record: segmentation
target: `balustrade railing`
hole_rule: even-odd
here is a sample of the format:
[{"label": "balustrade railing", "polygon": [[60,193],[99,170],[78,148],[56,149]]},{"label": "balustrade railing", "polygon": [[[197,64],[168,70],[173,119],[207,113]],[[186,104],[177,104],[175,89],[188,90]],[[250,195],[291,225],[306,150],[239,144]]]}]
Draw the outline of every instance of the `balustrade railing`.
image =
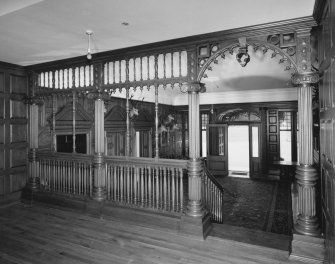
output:
[{"label": "balustrade railing", "polygon": [[174,214],[181,214],[184,210],[184,176],[187,165],[186,161],[182,160],[174,160],[162,159],[158,160],[147,158],[136,158],[110,157],[106,159],[106,173],[107,199],[112,201],[117,204],[135,207],[145,208],[157,211],[162,211]]},{"label": "balustrade railing", "polygon": [[220,183],[215,178],[210,172],[206,166],[206,164],[204,164],[204,171],[202,179],[202,202],[205,209],[211,214],[211,218],[213,222],[219,223],[223,223],[223,202],[224,190]]},{"label": "balustrade railing", "polygon": [[37,155],[38,169],[38,173],[40,177],[40,186],[43,191],[57,192],[62,193],[81,196],[92,196],[92,179],[93,175],[92,160],[92,156],[80,154],[57,153],[49,152],[46,153],[42,152],[38,152]]}]

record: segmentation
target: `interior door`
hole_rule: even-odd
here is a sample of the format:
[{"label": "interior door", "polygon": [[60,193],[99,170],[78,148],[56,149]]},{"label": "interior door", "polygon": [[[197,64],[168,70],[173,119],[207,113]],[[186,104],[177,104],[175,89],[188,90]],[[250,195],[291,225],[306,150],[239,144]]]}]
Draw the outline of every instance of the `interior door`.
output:
[{"label": "interior door", "polygon": [[228,124],[207,124],[207,165],[209,169],[213,175],[222,176],[228,176]]},{"label": "interior door", "polygon": [[253,177],[258,176],[261,172],[261,147],[260,128],[260,124],[253,124],[249,126],[249,133],[250,137],[249,141],[250,151],[250,177]]},{"label": "interior door", "polygon": [[150,150],[151,143],[151,139],[150,141],[151,135],[151,131],[149,130],[142,130],[144,131],[140,131],[139,136],[139,144],[140,152],[139,150],[140,157],[151,157],[151,148]]}]

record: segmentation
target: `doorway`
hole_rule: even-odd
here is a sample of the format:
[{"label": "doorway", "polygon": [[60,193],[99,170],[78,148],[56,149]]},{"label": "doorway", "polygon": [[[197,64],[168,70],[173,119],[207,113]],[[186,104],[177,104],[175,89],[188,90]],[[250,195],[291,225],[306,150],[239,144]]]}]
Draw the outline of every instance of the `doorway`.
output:
[{"label": "doorway", "polygon": [[249,150],[249,125],[228,125],[228,160],[229,176],[240,177],[249,177],[250,164],[249,159],[250,161]]}]

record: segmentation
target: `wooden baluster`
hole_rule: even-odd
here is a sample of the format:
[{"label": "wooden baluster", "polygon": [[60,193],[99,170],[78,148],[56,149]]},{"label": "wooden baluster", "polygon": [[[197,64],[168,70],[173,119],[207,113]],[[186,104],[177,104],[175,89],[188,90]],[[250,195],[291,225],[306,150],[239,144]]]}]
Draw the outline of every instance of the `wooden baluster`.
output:
[{"label": "wooden baluster", "polygon": [[134,200],[134,204],[138,205],[140,202],[140,188],[139,184],[140,178],[140,169],[141,168],[137,167],[132,168],[134,169],[133,180],[133,187],[135,188],[136,192],[135,198],[137,198]]},{"label": "wooden baluster", "polygon": [[184,197],[183,182],[183,169],[179,169],[179,176],[180,188],[179,186],[180,190],[180,212],[183,212],[184,208]]},{"label": "wooden baluster", "polygon": [[127,166],[127,180],[126,189],[127,199],[127,203],[131,203],[130,196],[130,187],[131,189],[130,185],[131,187],[130,183],[131,173],[132,170],[130,166],[128,164]]},{"label": "wooden baluster", "polygon": [[147,166],[148,176],[148,204],[149,208],[152,208],[153,207],[152,202],[152,194],[153,196],[152,187],[152,170],[150,166],[148,168]]},{"label": "wooden baluster", "polygon": [[89,183],[88,182],[89,186],[88,186],[89,188],[89,193],[90,197],[92,197],[93,187],[92,189],[93,185],[92,170],[92,165],[90,162],[89,167],[89,171],[88,175],[89,173],[88,177]]},{"label": "wooden baluster", "polygon": [[106,186],[107,198],[109,201],[111,192],[110,189],[110,165],[109,167],[106,163],[105,166],[106,176],[105,174],[106,180],[105,178]]},{"label": "wooden baluster", "polygon": [[179,51],[178,54],[179,52],[179,77],[183,76],[182,75],[181,70],[182,72],[182,70],[181,66],[182,68],[181,63],[181,53],[183,53]]},{"label": "wooden baluster", "polygon": [[114,166],[113,169],[113,185],[112,185],[113,187],[114,201],[117,201],[117,185],[119,182],[117,179],[117,166]]},{"label": "wooden baluster", "polygon": [[50,173],[50,191],[54,191],[54,176],[52,162],[49,161],[51,160],[48,160],[46,161],[48,165],[48,169]]},{"label": "wooden baluster", "polygon": [[173,61],[173,52],[171,52],[171,78],[174,78],[174,74]]},{"label": "wooden baluster", "polygon": [[120,195],[120,199],[122,200],[120,200],[123,204],[124,200],[123,192],[124,182],[124,175],[123,170],[124,172],[124,167],[121,165],[120,164],[121,168],[121,173],[120,177],[121,175],[120,184],[120,191],[121,191]]},{"label": "wooden baluster", "polygon": [[55,175],[56,187],[56,191],[59,191],[59,171],[58,162],[56,159],[55,166]]},{"label": "wooden baluster", "polygon": [[76,192],[76,179],[78,175],[78,172],[76,172],[77,165],[74,161],[72,164],[72,170],[73,184],[72,193],[75,194]]},{"label": "wooden baluster", "polygon": [[141,191],[141,206],[144,207],[144,200],[145,202],[144,197],[145,186],[144,177],[144,168],[142,167],[143,168],[139,168],[140,173]]},{"label": "wooden baluster", "polygon": [[149,65],[149,61],[150,57],[148,55],[147,57],[147,80],[150,80],[150,74]]},{"label": "wooden baluster", "polygon": [[122,71],[121,68],[122,70],[121,63],[122,65],[122,60],[120,60],[119,63],[119,83],[122,83]]},{"label": "wooden baluster", "polygon": [[113,84],[115,84],[115,62],[111,62],[113,63]]},{"label": "wooden baluster", "polygon": [[140,80],[142,83],[143,79],[143,66],[142,65],[143,61],[142,58],[144,57],[140,57]]},{"label": "wooden baluster", "polygon": [[164,74],[163,75],[165,80],[166,78],[166,54],[167,53],[163,54],[163,68]]},{"label": "wooden baluster", "polygon": [[84,175],[83,165],[84,164],[80,163],[78,165],[79,170],[78,175],[79,176],[78,179],[78,193],[80,196],[83,192],[82,191],[82,178]]},{"label": "wooden baluster", "polygon": [[85,173],[84,172],[83,182],[84,186],[83,184],[84,195],[86,196],[88,192],[89,184],[89,177],[87,167],[85,164],[83,164]]},{"label": "wooden baluster", "polygon": [[58,70],[58,77],[57,75],[58,81],[58,87],[56,88],[60,89],[61,88],[60,83],[60,70]]},{"label": "wooden baluster", "polygon": [[117,193],[118,197],[118,201],[117,199],[118,203],[121,199],[121,168],[118,164],[117,166],[118,170],[117,173],[118,180],[117,178],[118,187],[117,185],[118,188]]},{"label": "wooden baluster", "polygon": [[175,197],[177,193],[176,191],[175,184],[176,170],[175,168],[171,168],[172,176],[171,174],[172,180],[172,211],[174,212],[176,211],[175,204]]},{"label": "wooden baluster", "polygon": [[147,207],[148,205],[148,179],[147,168],[145,166],[142,168],[143,172],[144,188],[144,198],[143,196],[144,203],[144,207]]},{"label": "wooden baluster", "polygon": [[64,161],[60,161],[61,175],[61,186],[60,188],[61,192],[64,192],[65,188],[65,168],[64,163],[65,163]]},{"label": "wooden baluster", "polygon": [[169,172],[168,168],[164,167],[166,168],[163,167],[164,173],[164,187],[163,191],[165,192],[164,199],[165,199],[164,204],[164,209],[167,211],[169,211],[170,207],[169,209],[169,192],[170,188],[169,183]]},{"label": "wooden baluster", "polygon": [[69,178],[70,180],[69,173],[69,161],[65,160],[67,161],[64,161],[65,165],[65,169],[64,182],[65,187],[64,192],[67,193],[69,192]]},{"label": "wooden baluster", "polygon": [[159,209],[159,194],[160,196],[159,187],[159,167],[155,167],[155,171],[156,187],[156,209]]},{"label": "wooden baluster", "polygon": [[55,190],[58,191],[59,189],[58,173],[58,162],[56,159],[55,164]]}]

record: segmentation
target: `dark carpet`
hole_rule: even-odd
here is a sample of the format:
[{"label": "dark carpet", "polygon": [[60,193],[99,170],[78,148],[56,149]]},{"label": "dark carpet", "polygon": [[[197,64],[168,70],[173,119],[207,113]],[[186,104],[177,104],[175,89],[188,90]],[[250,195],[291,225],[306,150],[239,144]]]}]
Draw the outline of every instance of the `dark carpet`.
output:
[{"label": "dark carpet", "polygon": [[279,234],[290,235],[292,234],[291,196],[290,186],[290,182],[286,181],[269,181],[253,180],[245,178],[227,177],[220,177],[222,178],[217,178],[224,188],[229,191],[224,196],[224,210],[223,223],[226,224],[265,231]]}]

